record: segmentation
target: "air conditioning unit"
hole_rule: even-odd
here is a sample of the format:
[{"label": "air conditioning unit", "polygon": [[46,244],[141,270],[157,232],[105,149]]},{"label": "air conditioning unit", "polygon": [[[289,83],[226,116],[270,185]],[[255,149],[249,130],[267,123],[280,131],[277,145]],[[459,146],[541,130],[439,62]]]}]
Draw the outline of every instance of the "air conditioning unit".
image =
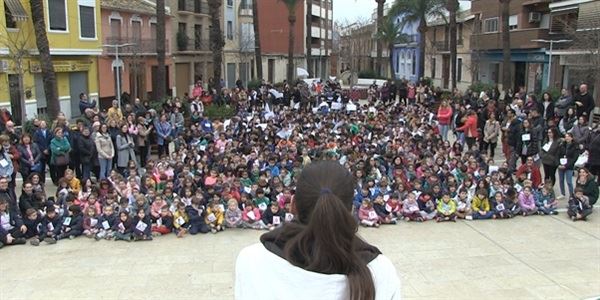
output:
[{"label": "air conditioning unit", "polygon": [[529,17],[529,23],[537,23],[541,22],[542,14],[539,12],[530,12]]},{"label": "air conditioning unit", "polygon": [[7,72],[9,67],[9,62],[6,60],[0,60],[0,72]]}]

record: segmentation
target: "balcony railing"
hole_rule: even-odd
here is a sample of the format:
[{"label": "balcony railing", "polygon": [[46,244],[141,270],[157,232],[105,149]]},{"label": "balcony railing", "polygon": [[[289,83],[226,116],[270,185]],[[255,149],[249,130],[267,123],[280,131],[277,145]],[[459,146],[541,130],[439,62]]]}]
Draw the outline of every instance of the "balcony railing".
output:
[{"label": "balcony railing", "polygon": [[187,52],[194,51],[210,51],[210,40],[206,39],[196,39],[192,37],[187,37],[187,39],[183,40],[178,40],[177,50],[181,52],[183,51]]},{"label": "balcony railing", "polygon": [[449,42],[445,41],[435,41],[433,44],[437,51],[448,51],[449,49]]},{"label": "balcony railing", "polygon": [[[156,54],[156,39],[140,38],[141,39],[136,38],[126,37],[127,38],[119,37],[109,37],[104,40],[104,45],[114,45],[133,44],[133,45],[121,47],[119,49],[119,54],[127,55]],[[115,47],[105,47],[105,53],[109,55],[114,55],[116,52]],[[169,40],[166,40],[165,49],[168,54],[170,51],[169,44]]]},{"label": "balcony railing", "polygon": [[[514,30],[510,32],[510,40],[511,48],[516,49],[520,49],[541,48],[548,45],[531,41],[533,40],[544,39],[548,39],[549,37],[548,29],[538,28],[534,28],[532,29]],[[474,50],[483,50],[502,49],[502,35],[501,31],[496,33],[491,33],[475,34],[471,36],[471,48]]]}]

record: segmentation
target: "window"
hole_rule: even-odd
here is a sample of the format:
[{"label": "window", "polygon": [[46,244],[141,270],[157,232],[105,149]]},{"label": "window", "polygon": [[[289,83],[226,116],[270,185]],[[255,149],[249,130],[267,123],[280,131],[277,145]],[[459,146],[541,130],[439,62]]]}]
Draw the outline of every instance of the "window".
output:
[{"label": "window", "polygon": [[85,38],[96,39],[95,16],[95,7],[86,6],[82,5],[79,5],[80,38]]},{"label": "window", "polygon": [[462,65],[463,61],[462,58],[458,58],[457,61],[457,68],[456,72],[457,72],[456,76],[456,80],[459,82],[462,81]]},{"label": "window", "polygon": [[498,32],[498,18],[496,17],[497,18],[492,18],[484,20],[484,33],[487,33]]},{"label": "window", "polygon": [[416,75],[416,54],[415,52],[411,52],[412,62],[411,61],[412,65],[412,73],[411,73],[412,75]]},{"label": "window", "polygon": [[151,37],[152,39],[156,39],[156,35],[157,25],[154,21],[153,23],[150,23],[150,27]]},{"label": "window", "polygon": [[48,0],[48,7],[49,29],[55,31],[67,31],[68,27],[67,26],[67,13],[66,0]]},{"label": "window", "polygon": [[186,9],[186,0],[178,0],[178,10],[181,11],[185,11]]},{"label": "window", "polygon": [[227,39],[232,40],[233,38],[233,25],[232,21],[227,21]]},{"label": "window", "polygon": [[201,1],[199,0],[195,0],[194,3],[194,12],[196,13],[200,13],[202,12],[201,8],[202,10]]},{"label": "window", "polygon": [[11,12],[7,6],[5,1],[4,6],[5,16],[6,24],[6,28],[17,28],[17,23],[13,17]]},{"label": "window", "polygon": [[195,25],[194,28],[195,46],[196,51],[197,50],[201,49],[202,37],[202,25]]},{"label": "window", "polygon": [[432,58],[431,65],[431,78],[436,78],[436,58],[434,58],[436,57]]},{"label": "window", "polygon": [[187,32],[187,24],[185,23],[178,23],[178,32],[180,32],[186,34]]},{"label": "window", "polygon": [[461,23],[462,24],[458,24],[457,29],[457,45],[463,45],[463,24]]},{"label": "window", "polygon": [[233,5],[233,0],[227,0],[227,6],[232,7]]},{"label": "window", "polygon": [[513,15],[509,17],[509,30],[514,30],[518,29],[518,15]]},{"label": "window", "polygon": [[110,19],[111,37],[112,39],[117,41],[121,39],[121,20],[119,19]]},{"label": "window", "polygon": [[142,22],[138,20],[132,20],[131,25],[132,31],[131,35],[134,42],[135,43],[139,43],[141,39],[141,26]]},{"label": "window", "polygon": [[434,43],[437,42],[437,27],[434,27],[433,30],[433,41]]}]

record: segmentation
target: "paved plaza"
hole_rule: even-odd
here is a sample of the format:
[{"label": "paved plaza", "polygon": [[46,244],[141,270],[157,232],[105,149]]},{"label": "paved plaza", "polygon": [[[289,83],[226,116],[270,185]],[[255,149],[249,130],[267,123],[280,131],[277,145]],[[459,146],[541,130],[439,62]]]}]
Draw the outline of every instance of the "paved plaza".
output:
[{"label": "paved plaza", "polygon": [[[403,299],[584,299],[600,295],[600,212],[597,208],[589,221],[572,223],[563,212],[557,216],[518,217],[510,220],[466,221],[438,224],[434,222],[418,223],[402,222],[398,225],[383,226],[379,229],[361,229],[359,234],[371,243],[379,247],[394,263],[401,278]],[[179,239],[172,235],[157,238],[151,242],[134,242],[96,241],[82,237],[75,240],[66,240],[54,245],[4,247],[0,252],[0,299],[233,299],[234,263],[240,249],[255,242],[264,231],[232,230],[221,233],[186,237]]]}]

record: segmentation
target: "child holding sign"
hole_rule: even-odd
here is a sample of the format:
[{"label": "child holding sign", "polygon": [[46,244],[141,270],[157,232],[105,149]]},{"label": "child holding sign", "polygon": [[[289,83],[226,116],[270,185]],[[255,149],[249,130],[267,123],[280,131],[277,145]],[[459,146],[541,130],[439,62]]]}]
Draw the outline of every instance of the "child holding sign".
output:
[{"label": "child holding sign", "polygon": [[145,210],[142,208],[138,209],[135,217],[134,217],[132,225],[134,226],[133,231],[133,237],[135,241],[148,240],[152,240],[151,229],[151,220],[149,215],[146,215]]},{"label": "child holding sign", "polygon": [[219,202],[212,202],[210,206],[206,210],[206,215],[205,220],[206,224],[210,227],[210,231],[214,234],[220,231],[224,230],[223,224],[224,220],[224,213],[220,206]]},{"label": "child holding sign", "polygon": [[62,239],[67,238],[72,239],[79,236],[83,233],[83,217],[80,206],[75,205],[71,205],[68,210],[68,215],[63,219],[62,228],[61,234],[56,239]]},{"label": "child holding sign", "polygon": [[260,229],[265,229],[266,227],[261,218],[261,213],[259,209],[252,203],[248,202],[244,209],[242,214],[242,218],[243,222],[242,223],[243,228]]},{"label": "child holding sign", "polygon": [[132,225],[132,221],[128,213],[122,210],[119,214],[119,218],[115,224],[112,229],[114,232],[114,236],[115,240],[131,241]]},{"label": "child holding sign", "polygon": [[96,215],[96,208],[93,206],[88,206],[85,210],[86,213],[83,224],[83,233],[86,237],[91,238],[95,236],[98,232],[98,227],[97,229],[98,222],[98,218]]},{"label": "child holding sign", "polygon": [[114,231],[112,229],[115,224],[116,224],[117,220],[117,215],[115,214],[113,206],[104,206],[104,213],[100,217],[98,221],[97,228],[98,231],[95,238],[98,242],[101,239],[108,239],[106,240],[112,239],[114,235]]},{"label": "child holding sign", "polygon": [[456,203],[453,201],[448,193],[445,193],[442,198],[438,201],[437,210],[437,216],[436,221],[438,222],[447,221],[451,221],[456,222]]},{"label": "child holding sign", "polygon": [[272,230],[281,225],[285,220],[285,212],[280,208],[278,203],[275,201],[270,204],[268,209],[263,213],[262,217],[262,221],[266,226],[267,230]]},{"label": "child holding sign", "polygon": [[379,227],[380,220],[370,201],[368,199],[364,199],[360,208],[359,207],[358,217],[361,225],[368,227]]}]

